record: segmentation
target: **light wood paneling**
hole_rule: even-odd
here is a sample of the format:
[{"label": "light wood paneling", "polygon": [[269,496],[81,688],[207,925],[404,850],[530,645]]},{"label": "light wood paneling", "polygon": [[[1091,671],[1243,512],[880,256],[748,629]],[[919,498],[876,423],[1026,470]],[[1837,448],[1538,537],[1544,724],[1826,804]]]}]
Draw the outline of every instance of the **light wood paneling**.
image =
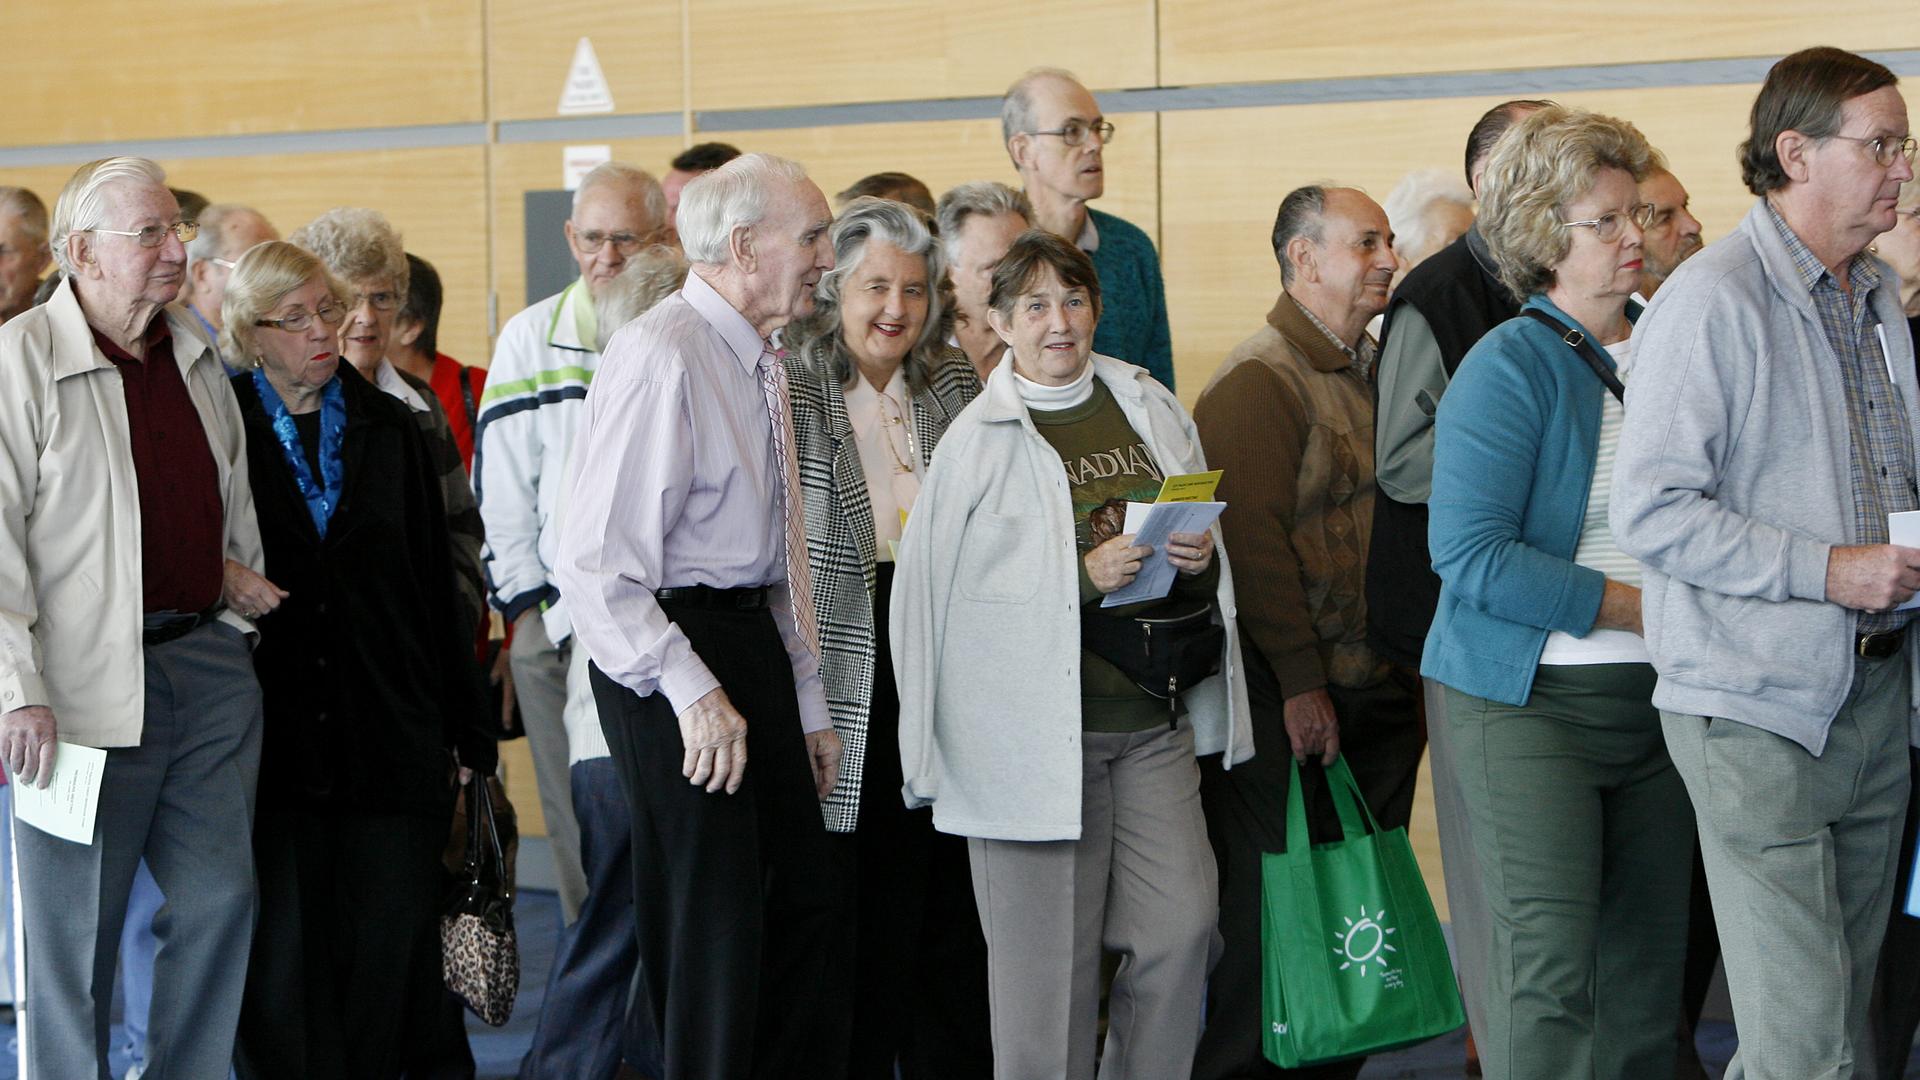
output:
[{"label": "light wood paneling", "polygon": [[402,234],[407,249],[433,264],[443,279],[445,302],[439,334],[441,350],[465,362],[483,362],[487,354],[486,298],[487,232],[483,147],[357,153],[284,155],[164,162],[170,183],[199,191],[215,201],[241,203],[260,209],[284,236],[333,206],[365,206],[382,211]]},{"label": "light wood paneling", "polygon": [[505,120],[553,117],[580,37],[589,37],[608,82],[616,113],[679,111],[682,107],[682,57],[681,6],[678,0],[632,0],[615,6],[602,0],[494,0],[489,6],[489,68],[494,119]]},{"label": "light wood paneling", "polygon": [[[502,325],[524,306],[526,275],[525,192],[536,190],[554,190],[563,187],[563,143],[496,144],[491,150],[492,188],[491,224],[494,241],[491,285],[499,298],[498,321]],[[610,143],[613,159],[642,167],[657,176],[664,174],[671,159],[685,147],[679,138],[620,139]],[[566,243],[558,233],[547,240],[558,248]]]},{"label": "light wood paneling", "polygon": [[17,145],[470,122],[484,119],[481,0],[289,0],[268,5],[242,0],[198,0],[183,6],[116,0],[71,4],[25,0],[6,5],[8,88],[0,144]]},{"label": "light wood paneling", "polygon": [[1024,71],[1040,65],[1069,68],[1094,90],[1154,85],[1154,6],[1151,0],[1073,0],[1061,3],[997,0],[951,3],[940,0],[829,0],[801,5],[783,0],[697,0],[692,9],[693,104],[698,109],[753,108],[891,100],[998,95]]},{"label": "light wood paneling", "polygon": [[[1191,403],[1231,347],[1258,329],[1280,286],[1270,242],[1273,215],[1287,190],[1320,180],[1361,187],[1381,201],[1406,172],[1419,168],[1460,169],[1467,130],[1495,98],[1369,103],[1170,113],[1162,116],[1163,254],[1179,388]],[[1731,229],[1752,201],[1740,183],[1733,150],[1746,133],[1746,119],[1756,86],[1565,93],[1555,99],[1630,119],[1667,154],[1711,240]]]},{"label": "light wood paneling", "polygon": [[1544,6],[1525,0],[1440,3],[1400,0],[1351,0],[1337,4],[1248,0],[1160,0],[1160,36],[1162,85],[1335,78],[1388,73],[1442,72],[1682,60],[1709,57],[1776,56],[1821,43],[1862,50],[1908,49],[1920,44],[1920,21],[1910,0],[1835,0],[1813,8],[1784,0],[1696,0],[1678,5],[1667,0],[1629,0]]}]

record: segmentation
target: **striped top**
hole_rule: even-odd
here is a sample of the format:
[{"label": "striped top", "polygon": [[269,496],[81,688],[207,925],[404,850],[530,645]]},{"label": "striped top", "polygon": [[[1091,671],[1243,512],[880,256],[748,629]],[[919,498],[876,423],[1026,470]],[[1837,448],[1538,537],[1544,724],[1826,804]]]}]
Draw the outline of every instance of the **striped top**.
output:
[{"label": "striped top", "polygon": [[[1610,393],[1602,394],[1603,409],[1585,518],[1573,560],[1576,564],[1600,571],[1609,579],[1638,588],[1641,582],[1641,565],[1618,548],[1608,523],[1608,518],[1617,445],[1624,420],[1624,406]],[[1541,665],[1562,665],[1651,662],[1643,637],[1625,630],[1595,629],[1580,638],[1557,630],[1549,634],[1540,661]],[[1628,379],[1632,358],[1630,338],[1607,347],[1622,383]]]}]

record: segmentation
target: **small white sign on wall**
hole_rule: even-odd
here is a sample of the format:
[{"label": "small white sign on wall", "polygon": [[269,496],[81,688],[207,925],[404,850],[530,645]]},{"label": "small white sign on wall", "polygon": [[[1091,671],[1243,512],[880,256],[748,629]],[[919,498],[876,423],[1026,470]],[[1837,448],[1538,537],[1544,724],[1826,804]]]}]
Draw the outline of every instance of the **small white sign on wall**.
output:
[{"label": "small white sign on wall", "polygon": [[611,145],[594,145],[568,146],[563,149],[563,188],[568,191],[576,191],[586,174],[598,166],[611,160]]},{"label": "small white sign on wall", "polygon": [[584,36],[579,39],[559,101],[557,110],[560,115],[574,115],[613,112],[614,105],[609,86],[589,38]]}]

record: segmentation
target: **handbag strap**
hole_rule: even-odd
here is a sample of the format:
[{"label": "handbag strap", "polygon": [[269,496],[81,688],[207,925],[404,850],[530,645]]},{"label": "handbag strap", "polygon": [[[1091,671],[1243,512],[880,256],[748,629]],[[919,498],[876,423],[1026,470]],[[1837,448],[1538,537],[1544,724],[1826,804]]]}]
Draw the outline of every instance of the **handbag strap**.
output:
[{"label": "handbag strap", "polygon": [[[1378,830],[1378,826],[1360,794],[1358,785],[1342,756],[1337,756],[1332,764],[1324,767],[1324,774],[1344,839],[1355,839]],[[1300,762],[1297,758],[1290,761],[1291,770],[1287,809],[1286,854],[1289,860],[1297,862],[1309,858],[1311,840],[1308,828]]]},{"label": "handbag strap", "polygon": [[1552,329],[1561,340],[1578,354],[1616,399],[1624,404],[1624,386],[1598,348],[1584,333],[1566,325],[1540,309],[1531,307],[1523,310],[1522,314],[1535,320]]},{"label": "handbag strap", "polygon": [[484,818],[484,834],[488,845],[482,850],[491,852],[494,870],[504,895],[511,895],[512,883],[506,880],[506,861],[492,802],[490,786],[485,777],[475,774],[473,785],[481,807],[481,814]]}]

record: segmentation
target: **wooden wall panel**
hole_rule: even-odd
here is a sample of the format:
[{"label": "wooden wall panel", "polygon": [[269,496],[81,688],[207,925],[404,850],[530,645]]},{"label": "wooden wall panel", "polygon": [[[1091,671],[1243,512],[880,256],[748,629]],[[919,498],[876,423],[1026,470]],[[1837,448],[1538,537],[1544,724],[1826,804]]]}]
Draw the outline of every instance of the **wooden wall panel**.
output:
[{"label": "wooden wall panel", "polygon": [[1834,0],[1814,10],[1789,0],[1698,0],[1678,5],[1665,0],[1564,3],[1545,7],[1525,0],[1437,3],[1402,0],[1351,0],[1338,4],[1266,0],[1160,0],[1161,85],[1337,78],[1376,74],[1462,71],[1681,60],[1705,57],[1774,56],[1822,43],[1865,51],[1920,47],[1920,24],[1910,0]]},{"label": "wooden wall panel", "polygon": [[553,117],[579,38],[588,36],[606,77],[616,113],[679,111],[682,107],[682,53],[681,6],[678,0],[637,0],[612,6],[603,0],[492,0],[488,11],[490,92],[494,119],[505,120]]},{"label": "wooden wall panel", "polygon": [[[492,287],[498,297],[498,321],[501,326],[524,306],[526,246],[524,196],[527,191],[561,189],[563,144],[526,143],[495,145],[491,151],[492,191],[490,220],[493,238]],[[658,176],[664,173],[672,157],[685,147],[678,137],[620,140],[610,143],[613,159],[642,167]],[[564,237],[557,234],[548,239],[557,248],[565,246]]]},{"label": "wooden wall panel", "polygon": [[126,0],[96,0],[80,5],[24,0],[6,5],[9,83],[0,146],[470,122],[484,119],[481,0],[293,0],[268,5],[245,0],[198,0],[183,7]]},{"label": "wooden wall panel", "polygon": [[[1473,122],[1496,98],[1349,104],[1167,113],[1162,116],[1163,250],[1178,381],[1183,398],[1192,402],[1230,348],[1258,328],[1280,285],[1270,242],[1273,215],[1287,190],[1320,180],[1362,187],[1380,201],[1408,170],[1432,167],[1460,169],[1466,135]],[[1728,231],[1751,204],[1734,163],[1734,148],[1746,133],[1746,118],[1756,86],[1569,93],[1555,99],[1630,119],[1664,152],[1690,193],[1709,240]]]},{"label": "wooden wall panel", "polygon": [[699,109],[753,108],[891,100],[998,95],[1025,70],[1041,65],[1069,68],[1095,89],[1154,86],[1154,3],[1149,0],[1074,0],[1038,4],[1025,0],[980,0],[958,4],[932,0],[826,0],[801,5],[782,0],[697,0],[692,10],[693,105]]},{"label": "wooden wall panel", "polygon": [[366,206],[382,211],[400,232],[408,250],[433,263],[443,279],[445,302],[439,334],[441,350],[465,362],[484,362],[488,343],[486,311],[487,222],[485,212],[485,150],[479,147],[355,153],[285,155],[164,162],[171,184],[197,190],[215,201],[243,203],[258,208],[285,236],[327,209],[339,206]]}]

